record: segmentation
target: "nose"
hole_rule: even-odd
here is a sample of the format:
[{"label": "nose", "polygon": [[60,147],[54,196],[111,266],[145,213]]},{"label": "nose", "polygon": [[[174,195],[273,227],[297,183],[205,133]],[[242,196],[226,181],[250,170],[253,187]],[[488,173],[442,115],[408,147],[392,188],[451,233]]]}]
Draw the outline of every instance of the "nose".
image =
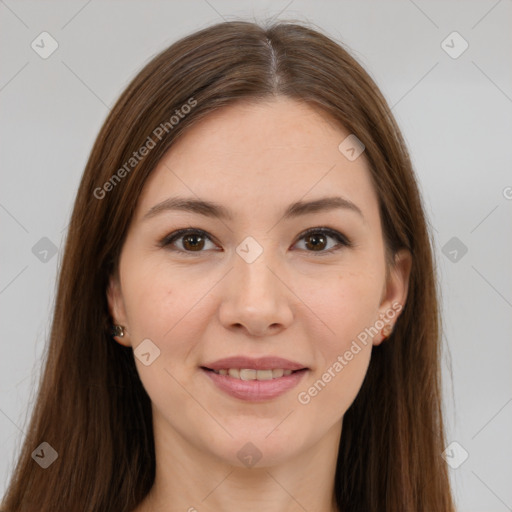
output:
[{"label": "nose", "polygon": [[222,300],[219,309],[219,317],[222,325],[226,328],[232,330],[244,330],[248,335],[260,337],[276,334],[287,328],[293,320],[292,301],[294,296],[288,287],[285,276],[280,275],[276,261],[266,257],[267,251],[265,251],[252,263],[247,262],[237,254],[234,255],[234,268],[229,272],[224,284]]}]

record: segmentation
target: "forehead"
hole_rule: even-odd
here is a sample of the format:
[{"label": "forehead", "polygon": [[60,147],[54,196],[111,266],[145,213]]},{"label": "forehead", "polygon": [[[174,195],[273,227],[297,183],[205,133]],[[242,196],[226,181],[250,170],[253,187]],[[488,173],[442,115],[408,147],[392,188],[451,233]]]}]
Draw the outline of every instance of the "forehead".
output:
[{"label": "forehead", "polygon": [[368,216],[377,215],[377,197],[372,184],[364,153],[354,161],[347,159],[337,147],[351,133],[337,125],[324,113],[307,104],[284,98],[268,101],[234,104],[214,112],[198,122],[180,137],[161,160],[146,182],[137,211],[139,218],[155,204],[176,195],[206,199],[225,204],[236,214],[253,216],[257,213],[270,213],[272,204],[280,207],[299,200],[312,200],[320,197],[340,195],[356,203]]}]

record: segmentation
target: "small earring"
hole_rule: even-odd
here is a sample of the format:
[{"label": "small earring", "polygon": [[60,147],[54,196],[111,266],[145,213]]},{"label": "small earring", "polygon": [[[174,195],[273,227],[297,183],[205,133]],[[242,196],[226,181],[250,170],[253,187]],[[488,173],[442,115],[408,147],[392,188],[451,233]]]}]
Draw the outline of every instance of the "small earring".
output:
[{"label": "small earring", "polygon": [[390,335],[393,329],[393,326],[388,324],[389,325],[385,325],[381,331],[382,335],[383,335],[383,340],[387,339]]},{"label": "small earring", "polygon": [[123,326],[121,325],[113,325],[112,328],[112,336],[115,337],[120,337],[120,338],[124,337],[125,331]]}]

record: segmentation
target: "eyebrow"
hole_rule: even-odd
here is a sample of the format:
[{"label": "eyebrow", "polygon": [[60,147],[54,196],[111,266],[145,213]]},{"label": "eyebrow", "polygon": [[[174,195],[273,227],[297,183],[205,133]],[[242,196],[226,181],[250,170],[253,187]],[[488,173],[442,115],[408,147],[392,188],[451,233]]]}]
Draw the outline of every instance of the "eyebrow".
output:
[{"label": "eyebrow", "polygon": [[[225,220],[233,220],[233,215],[229,209],[222,205],[211,201],[201,200],[193,198],[177,197],[171,197],[150,208],[143,218],[143,220],[151,218],[165,211],[187,211],[209,217]],[[338,196],[326,197],[306,202],[302,201],[295,202],[288,206],[282,217],[285,220],[309,214],[336,209],[343,209],[357,213],[364,220],[363,214],[360,208],[353,202],[345,198]]]}]

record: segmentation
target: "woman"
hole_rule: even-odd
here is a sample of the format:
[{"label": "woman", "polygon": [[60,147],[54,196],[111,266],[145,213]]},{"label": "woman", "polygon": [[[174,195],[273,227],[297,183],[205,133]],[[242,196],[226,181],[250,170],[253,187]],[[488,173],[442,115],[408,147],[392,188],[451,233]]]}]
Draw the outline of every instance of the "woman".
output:
[{"label": "woman", "polygon": [[247,22],[225,22],[200,31],[175,43],[148,63],[123,93],[99,133],[80,184],[65,249],[46,366],[24,446],[3,503],[3,511],[66,511],[283,510],[352,511],[453,511],[446,465],[441,457],[445,445],[440,392],[440,325],[433,257],[420,196],[408,153],[390,109],[373,81],[345,49],[318,31],[294,24],[276,24],[266,29]]}]

